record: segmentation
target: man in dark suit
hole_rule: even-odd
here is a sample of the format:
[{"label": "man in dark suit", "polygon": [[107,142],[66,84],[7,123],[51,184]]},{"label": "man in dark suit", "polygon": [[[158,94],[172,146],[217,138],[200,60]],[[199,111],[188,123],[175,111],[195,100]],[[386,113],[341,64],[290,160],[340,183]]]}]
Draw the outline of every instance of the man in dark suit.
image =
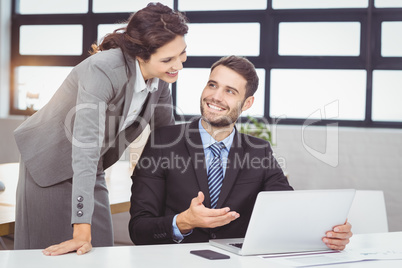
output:
[{"label": "man in dark suit", "polygon": [[[257,195],[261,191],[293,190],[274,157],[269,143],[260,139],[239,133],[235,127],[235,123],[242,112],[251,107],[254,100],[253,95],[258,86],[258,78],[253,64],[243,57],[230,56],[222,58],[212,66],[209,80],[202,93],[200,104],[202,117],[187,124],[163,127],[152,133],[132,176],[131,219],[129,225],[130,237],[135,244],[151,244],[187,242],[206,242],[210,239],[244,237]],[[351,236],[351,227],[348,222],[328,232],[322,241],[333,249],[343,249]]]}]

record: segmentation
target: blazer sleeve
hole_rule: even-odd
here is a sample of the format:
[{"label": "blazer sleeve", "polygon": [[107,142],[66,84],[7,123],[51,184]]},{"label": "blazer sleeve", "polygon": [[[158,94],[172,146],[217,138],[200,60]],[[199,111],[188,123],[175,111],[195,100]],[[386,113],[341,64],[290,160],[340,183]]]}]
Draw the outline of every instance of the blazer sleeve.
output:
[{"label": "blazer sleeve", "polygon": [[165,215],[166,195],[166,191],[165,187],[166,181],[166,170],[161,166],[162,150],[151,147],[151,139],[149,139],[140,160],[137,164],[132,176],[131,201],[129,231],[131,240],[137,245],[150,244],[173,243],[173,233],[172,222],[175,215]]},{"label": "blazer sleeve", "polygon": [[[74,112],[74,124],[72,136],[72,162],[73,174],[72,197],[72,214],[71,223],[91,223],[94,206],[94,188],[97,174],[101,148],[104,140],[106,115],[107,105],[113,96],[115,86],[112,81],[118,82],[114,75],[114,70],[109,67],[106,62],[94,61],[81,68],[78,81],[78,89],[76,105]],[[80,209],[76,206],[80,207],[79,202],[83,205]]]}]

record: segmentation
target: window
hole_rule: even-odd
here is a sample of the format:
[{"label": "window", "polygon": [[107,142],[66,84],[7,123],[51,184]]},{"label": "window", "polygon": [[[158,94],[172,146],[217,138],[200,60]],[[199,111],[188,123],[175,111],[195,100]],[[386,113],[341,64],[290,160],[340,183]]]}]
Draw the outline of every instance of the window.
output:
[{"label": "window", "polygon": [[[249,56],[259,56],[260,50],[260,23],[189,23],[189,32],[186,38],[188,48],[187,51],[188,56],[218,56],[234,54]],[[247,40],[246,44],[241,40]]]},{"label": "window", "polygon": [[279,55],[284,56],[359,56],[360,52],[360,23],[356,22],[279,22],[278,51]]},{"label": "window", "polygon": [[[92,9],[94,13],[121,13],[134,12],[145,7],[148,3],[153,1],[145,0],[112,0],[114,1],[106,0],[92,0],[93,4],[93,5]],[[159,0],[154,2],[159,2],[172,8],[173,8],[173,0]]]},{"label": "window", "polygon": [[193,0],[179,0],[178,3],[179,5],[177,9],[187,11],[205,11],[228,10],[265,10],[267,7],[267,1],[265,0],[241,1],[225,0],[218,0],[220,1],[212,0],[195,1]]},{"label": "window", "polygon": [[122,28],[126,26],[126,24],[122,23],[124,24],[99,24],[97,28],[97,42],[98,44],[101,43],[102,38],[104,37],[108,34],[113,32],[118,29]]},{"label": "window", "polygon": [[[198,1],[188,0],[159,0],[164,4],[184,12],[190,19],[189,32],[186,36],[188,59],[180,73],[178,82],[171,86],[177,119],[189,119],[199,114],[199,97],[208,79],[210,65],[222,56],[231,54],[246,56],[256,66],[260,81],[253,107],[242,115],[264,116],[271,122],[282,124],[303,124],[306,119],[321,119],[316,124],[321,125],[336,122],[341,126],[374,127],[391,127],[402,128],[402,111],[398,102],[402,97],[402,64],[402,5],[400,0],[255,0],[251,1],[213,0]],[[88,52],[92,43],[99,42],[106,34],[124,26],[129,14],[145,6],[150,0],[114,0],[14,0],[12,25],[11,98],[11,114],[30,114],[44,105],[50,98],[73,67],[89,56]]]},{"label": "window", "polygon": [[296,0],[272,0],[272,5],[274,9],[322,9],[345,8],[368,8],[368,0],[335,0],[337,1],[329,0],[302,0],[304,1]]},{"label": "window", "polygon": [[402,122],[402,106],[400,105],[400,101],[402,98],[402,70],[374,70],[373,75],[373,105],[372,116],[373,120],[378,121],[395,121]]},{"label": "window", "polygon": [[88,13],[88,0],[56,0],[58,1],[50,0],[18,0],[13,2],[15,2],[16,13],[27,15],[25,14],[67,14],[84,13]]},{"label": "window", "polygon": [[15,81],[19,96],[17,98],[18,101],[17,108],[23,110],[27,108],[31,111],[40,109],[42,107],[47,103],[72,69],[72,67],[48,66],[21,66],[16,68],[15,73]]},{"label": "window", "polygon": [[283,116],[289,118],[298,118],[329,119],[328,115],[322,115],[318,118],[314,115],[316,111],[334,102],[338,102],[338,114],[330,119],[351,120],[364,120],[365,112],[366,71],[362,70],[316,69],[271,69],[271,84],[270,117],[278,117]]},{"label": "window", "polygon": [[82,37],[83,36],[82,25],[24,25],[20,27],[20,36],[19,53],[22,55],[82,55]]},{"label": "window", "polygon": [[381,35],[381,57],[402,57],[402,21],[388,21],[386,22],[382,22]]}]

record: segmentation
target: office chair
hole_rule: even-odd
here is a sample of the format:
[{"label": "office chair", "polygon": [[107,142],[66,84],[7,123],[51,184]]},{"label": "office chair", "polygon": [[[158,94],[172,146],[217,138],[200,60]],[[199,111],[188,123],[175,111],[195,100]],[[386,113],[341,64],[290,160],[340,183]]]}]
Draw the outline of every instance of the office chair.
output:
[{"label": "office chair", "polygon": [[349,212],[348,219],[352,226],[352,231],[354,234],[377,233],[388,232],[388,225],[387,216],[384,197],[383,191],[357,190],[355,197]]}]

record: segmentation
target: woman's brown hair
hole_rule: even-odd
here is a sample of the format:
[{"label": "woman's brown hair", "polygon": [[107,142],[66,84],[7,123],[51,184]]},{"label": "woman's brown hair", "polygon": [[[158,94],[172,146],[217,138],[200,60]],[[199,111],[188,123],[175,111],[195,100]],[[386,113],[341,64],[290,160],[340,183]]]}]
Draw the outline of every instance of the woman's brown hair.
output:
[{"label": "woman's brown hair", "polygon": [[188,32],[188,28],[187,24],[188,20],[185,15],[166,6],[159,3],[149,3],[146,7],[132,14],[129,19],[126,27],[117,29],[113,33],[106,35],[100,45],[93,44],[91,54],[95,54],[96,52],[115,48],[121,48],[123,53],[127,54],[133,58],[139,57],[145,61],[148,61],[153,53],[159,48],[171,41],[178,35],[183,36]]}]

